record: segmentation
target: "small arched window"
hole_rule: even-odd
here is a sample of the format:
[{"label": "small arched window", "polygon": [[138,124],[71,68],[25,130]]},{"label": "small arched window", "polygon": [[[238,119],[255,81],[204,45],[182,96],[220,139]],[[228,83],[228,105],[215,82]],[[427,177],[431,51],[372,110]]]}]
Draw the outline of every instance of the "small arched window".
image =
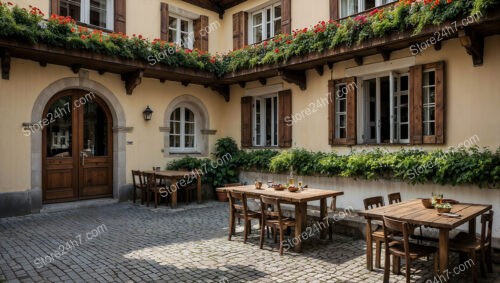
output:
[{"label": "small arched window", "polygon": [[178,107],[171,113],[170,120],[170,147],[172,150],[181,152],[184,151],[191,151],[195,150],[196,146],[196,118],[194,113],[189,108],[185,107]]}]

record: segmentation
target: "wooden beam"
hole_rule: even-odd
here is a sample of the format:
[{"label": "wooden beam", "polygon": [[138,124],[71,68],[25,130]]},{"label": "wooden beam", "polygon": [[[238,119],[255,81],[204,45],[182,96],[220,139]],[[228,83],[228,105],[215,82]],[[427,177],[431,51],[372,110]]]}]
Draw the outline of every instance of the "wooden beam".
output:
[{"label": "wooden beam", "polygon": [[354,60],[358,66],[364,65],[363,64],[363,57],[361,56],[356,56],[355,55]]},{"label": "wooden beam", "polygon": [[246,86],[246,82],[242,81],[243,82],[238,82],[238,83],[241,88],[245,88]]},{"label": "wooden beam", "polygon": [[330,70],[332,70],[334,65],[334,62],[330,61],[328,61],[327,64]]},{"label": "wooden beam", "polygon": [[279,76],[286,82],[295,84],[299,86],[301,90],[306,90],[307,88],[307,79],[305,70],[300,71],[290,70],[280,69],[278,72]]},{"label": "wooden beam", "polygon": [[265,86],[267,83],[267,79],[265,78],[259,78],[258,80],[261,84],[261,85]]},{"label": "wooden beam", "polygon": [[186,81],[182,81],[181,84],[186,87],[189,85],[189,82]]},{"label": "wooden beam", "polygon": [[2,75],[2,79],[7,80],[9,80],[10,75],[11,63],[11,56],[9,51],[7,50],[0,50],[1,67]]},{"label": "wooden beam", "polygon": [[225,101],[228,102],[230,101],[230,87],[227,85],[212,85],[211,88],[213,91],[217,91],[220,95],[224,97]]},{"label": "wooden beam", "polygon": [[484,37],[476,32],[471,30],[465,29],[461,29],[463,30],[459,30],[458,34],[461,44],[466,50],[468,54],[472,57],[474,67],[483,65],[484,45]]},{"label": "wooden beam", "polygon": [[102,69],[101,69],[99,70],[98,71],[99,75],[102,75],[106,73],[106,71]]},{"label": "wooden beam", "polygon": [[160,79],[160,81],[159,79],[160,83],[165,83],[166,81],[166,79]]},{"label": "wooden beam", "polygon": [[324,72],[324,65],[318,65],[314,67],[314,68],[318,74],[319,76],[323,76]]},{"label": "wooden beam", "polygon": [[137,86],[141,84],[143,76],[144,71],[142,69],[138,70],[127,73],[121,75],[121,78],[125,83],[126,92],[128,95],[132,95],[133,91]]},{"label": "wooden beam", "polygon": [[39,65],[42,67],[46,67],[47,66],[47,62],[41,61],[40,60]]},{"label": "wooden beam", "polygon": [[434,45],[434,49],[437,51],[441,50],[442,46],[442,42],[440,41],[436,42]]},{"label": "wooden beam", "polygon": [[383,48],[378,48],[379,53],[380,53],[384,60],[385,61],[386,61],[390,60],[391,52],[390,50]]},{"label": "wooden beam", "polygon": [[78,74],[80,70],[82,67],[82,65],[80,64],[72,64],[74,65],[70,65],[72,66],[70,67],[73,72],[73,73]]}]

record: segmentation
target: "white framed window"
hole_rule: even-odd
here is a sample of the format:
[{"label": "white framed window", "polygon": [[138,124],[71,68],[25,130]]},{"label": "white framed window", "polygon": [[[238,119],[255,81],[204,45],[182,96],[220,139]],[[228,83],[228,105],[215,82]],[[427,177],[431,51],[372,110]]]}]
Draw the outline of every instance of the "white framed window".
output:
[{"label": "white framed window", "polygon": [[274,146],[278,146],[278,94],[272,94],[264,96],[255,97],[253,103],[253,122],[254,127],[253,136],[253,146],[265,146],[269,147]]},{"label": "white framed window", "polygon": [[70,16],[77,21],[86,24],[109,30],[114,30],[114,0],[60,0],[59,15],[66,16]]},{"label": "white framed window", "polygon": [[168,41],[173,42],[184,48],[189,49],[193,49],[194,38],[193,27],[193,20],[173,14],[169,15],[169,16],[169,26]]},{"label": "white framed window", "polygon": [[343,83],[335,85],[335,139],[343,139],[347,137],[347,96],[344,90],[347,84]]},{"label": "white framed window", "polygon": [[392,71],[390,72],[361,78],[362,84],[361,102],[359,106],[362,111],[361,139],[362,143],[369,144],[398,143],[409,143],[410,116],[409,101],[410,94],[409,87],[409,76],[407,72],[399,72]]},{"label": "white framed window", "polygon": [[264,8],[250,13],[249,26],[249,38],[250,44],[254,44],[273,37],[281,33],[281,3],[275,3]]},{"label": "white framed window", "polygon": [[423,114],[422,118],[423,126],[423,134],[427,136],[435,135],[435,110],[436,106],[435,95],[436,91],[435,74],[435,69],[429,69],[423,71],[423,84],[422,82],[423,91],[422,95],[423,101]]},{"label": "white framed window", "polygon": [[340,18],[342,18],[350,16],[364,11],[375,7],[387,4],[393,2],[395,2],[395,0],[337,0],[339,1],[340,13]]},{"label": "white framed window", "polygon": [[188,151],[195,151],[196,145],[196,119],[194,113],[189,108],[183,107],[178,107],[171,113],[170,120],[170,135],[169,135],[171,151],[179,152]]}]

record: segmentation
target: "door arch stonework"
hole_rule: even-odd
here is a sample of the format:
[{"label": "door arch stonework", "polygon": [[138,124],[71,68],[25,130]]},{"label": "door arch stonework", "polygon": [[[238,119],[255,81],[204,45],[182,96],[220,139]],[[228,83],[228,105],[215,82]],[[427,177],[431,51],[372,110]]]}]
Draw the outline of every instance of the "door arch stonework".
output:
[{"label": "door arch stonework", "polygon": [[[46,105],[53,96],[65,90],[72,89],[79,89],[91,92],[100,97],[106,104],[110,110],[113,122],[113,198],[123,200],[128,198],[126,182],[126,118],[125,113],[120,103],[114,94],[110,90],[100,83],[88,79],[84,74],[79,77],[69,78],[63,78],[52,83],[40,92],[34,104],[31,117],[31,122],[35,123],[43,119],[43,113]],[[37,131],[31,134],[31,188],[29,193],[31,201],[31,212],[39,212],[42,206],[42,131]]]}]

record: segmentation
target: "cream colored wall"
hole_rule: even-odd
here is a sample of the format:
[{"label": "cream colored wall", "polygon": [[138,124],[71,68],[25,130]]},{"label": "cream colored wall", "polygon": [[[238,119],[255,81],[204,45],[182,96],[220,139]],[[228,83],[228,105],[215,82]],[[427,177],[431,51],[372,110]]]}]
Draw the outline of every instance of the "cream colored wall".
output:
[{"label": "cream colored wall", "polygon": [[[487,146],[494,150],[500,146],[500,114],[498,110],[500,105],[500,81],[498,77],[500,62],[500,55],[494,48],[500,45],[500,36],[487,37],[485,43],[484,65],[480,67],[473,67],[471,58],[465,51],[457,39],[444,42],[440,51],[435,51],[432,47],[416,57],[416,64],[424,64],[444,60],[446,64],[446,123],[445,127],[446,135],[446,144],[438,146],[421,146],[425,149],[446,148],[450,146],[455,147],[476,135],[479,140],[475,143],[480,147]],[[329,152],[333,150],[343,153],[350,152],[350,147],[332,147],[328,145],[328,110],[326,105],[293,125],[293,146],[306,148],[310,150]],[[345,68],[357,66],[353,60],[335,63],[332,73],[325,65],[325,73],[321,78],[314,70],[307,71],[307,91],[301,91],[296,85],[284,83],[284,89],[292,88],[292,113],[297,114],[326,95],[329,78],[338,79],[345,77]],[[234,136],[239,142],[241,137],[240,128],[241,111],[234,111],[240,108],[240,98],[245,95],[245,90],[237,86],[231,86],[232,101],[228,107],[233,110],[227,114],[233,116],[227,118],[231,126],[224,128],[224,135]],[[391,59],[396,59],[412,56],[409,48],[391,53]],[[376,55],[364,58],[364,65],[383,61],[380,55]],[[247,83],[247,89],[262,87],[258,82]],[[382,146],[386,149],[397,150],[403,146]],[[355,149],[372,149],[375,147],[358,145]]]},{"label": "cream colored wall", "polygon": [[[164,127],[164,112],[171,101],[181,95],[188,94],[199,98],[208,110],[210,122],[210,129],[222,130],[225,116],[221,111],[226,104],[222,96],[203,87],[191,85],[187,88],[176,82],[167,82],[163,84],[157,80],[149,79],[143,79],[143,83],[135,89],[133,95],[126,95],[124,85],[119,75],[106,73],[101,75],[94,71],[89,71],[89,78],[100,83],[110,90],[117,98],[125,112],[128,127],[133,127],[133,131],[127,134],[127,141],[133,141],[132,145],[126,145],[126,169],[128,173],[133,169],[146,169],[156,166],[164,167],[170,159],[164,157],[161,151],[164,146],[164,133],[159,131],[159,127]],[[49,64],[46,68],[40,67],[38,63],[19,59],[12,59],[10,80],[0,80],[0,111],[5,119],[0,119],[0,128],[3,134],[0,138],[0,192],[11,192],[28,190],[31,186],[31,145],[30,138],[22,129],[22,122],[39,122],[31,120],[32,110],[36,99],[42,90],[52,83],[62,78],[77,76],[68,68]],[[148,104],[154,110],[153,119],[147,123],[143,120],[142,112]],[[219,131],[218,135],[209,136],[209,151],[213,150],[215,141],[221,136]],[[127,182],[131,182],[131,177],[127,173]]]}]

